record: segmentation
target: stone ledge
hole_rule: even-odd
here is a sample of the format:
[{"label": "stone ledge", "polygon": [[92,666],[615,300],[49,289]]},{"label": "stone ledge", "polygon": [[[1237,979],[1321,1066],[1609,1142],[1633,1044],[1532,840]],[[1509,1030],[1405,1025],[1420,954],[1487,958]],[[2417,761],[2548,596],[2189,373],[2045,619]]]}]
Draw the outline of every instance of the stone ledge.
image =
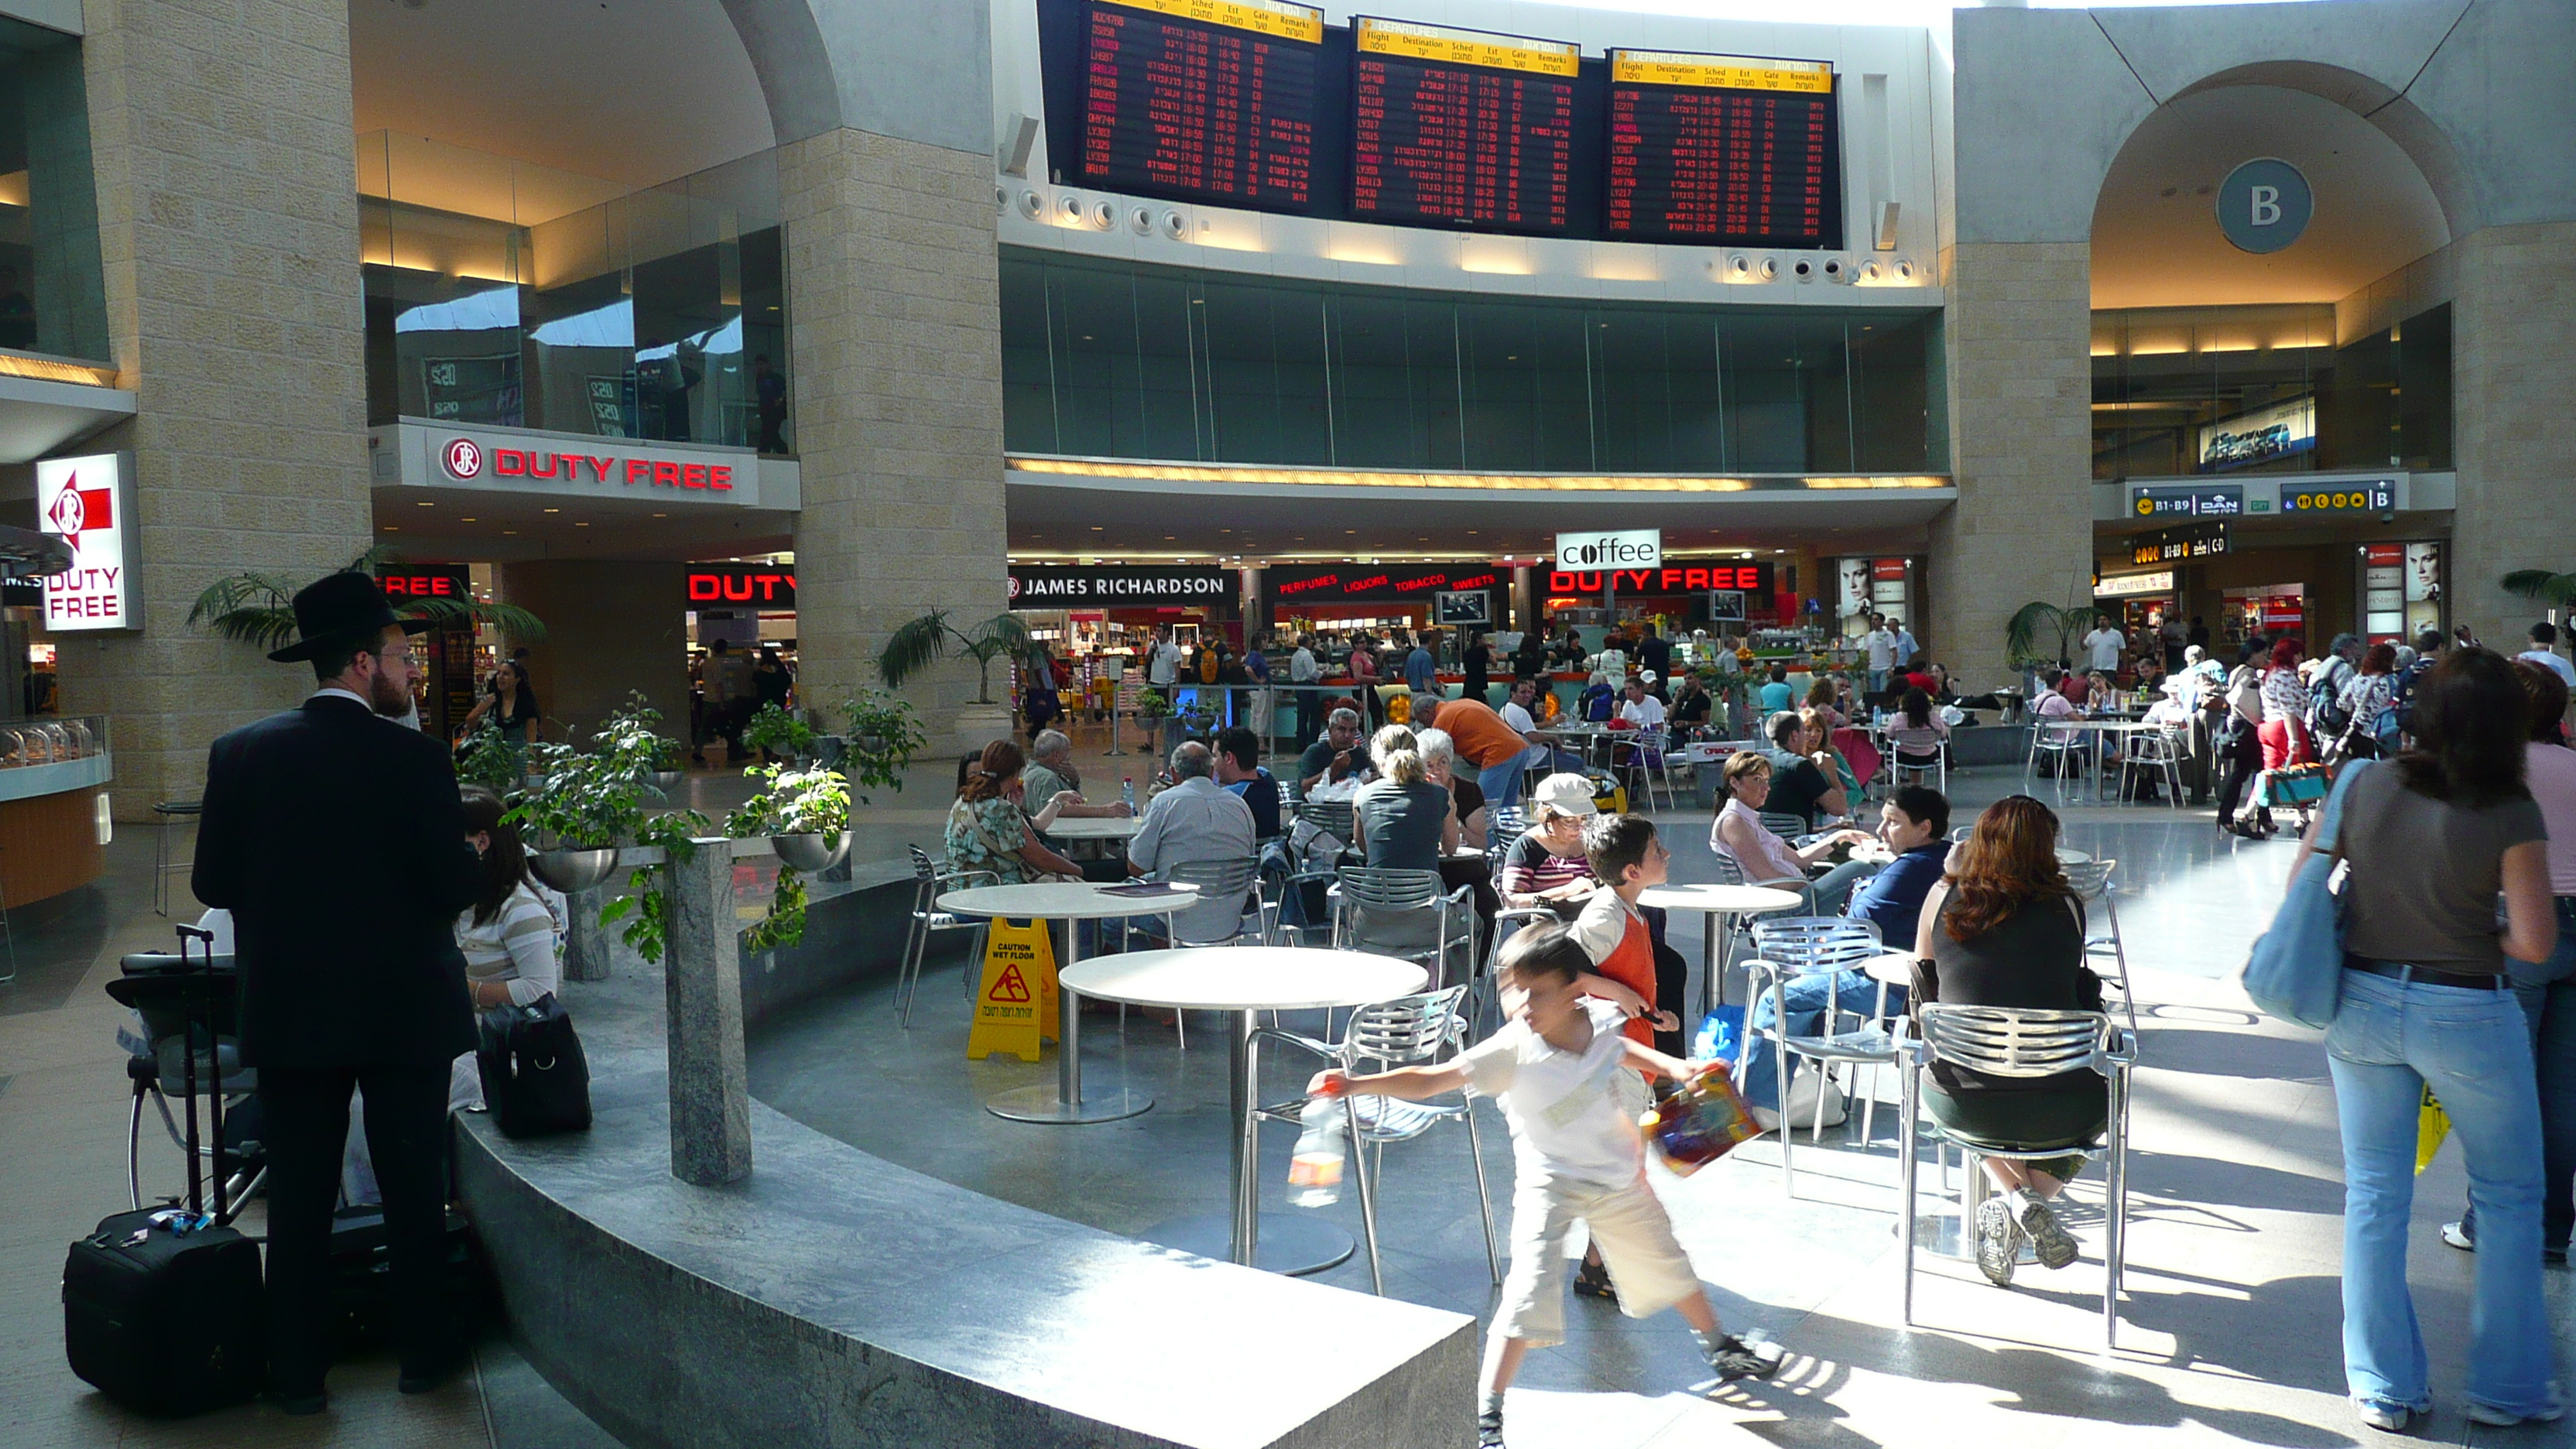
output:
[{"label": "stone ledge", "polygon": [[499,1277],[515,1336],[557,1389],[630,1446],[1115,1446],[1119,1449],[1459,1449],[1472,1441],[1477,1337],[1472,1319],[1180,1254],[984,1197],[863,1153],[752,1102],[755,1172],[729,1187],[693,1188],[672,1178],[660,971],[623,962],[612,980],[565,986],[592,1065],[595,1124],[589,1134],[514,1143],[477,1115],[457,1119],[459,1184]]}]

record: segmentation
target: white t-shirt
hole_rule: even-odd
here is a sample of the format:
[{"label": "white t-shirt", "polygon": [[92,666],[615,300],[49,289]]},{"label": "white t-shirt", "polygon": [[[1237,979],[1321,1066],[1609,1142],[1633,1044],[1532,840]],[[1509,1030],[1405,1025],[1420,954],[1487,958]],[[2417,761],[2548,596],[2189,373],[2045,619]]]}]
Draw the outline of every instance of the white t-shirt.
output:
[{"label": "white t-shirt", "polygon": [[1623,1070],[1623,1013],[1610,1003],[1589,999],[1582,1004],[1592,1029],[1591,1041],[1579,1052],[1561,1051],[1518,1020],[1459,1056],[1475,1090],[1498,1099],[1513,1139],[1517,1183],[1528,1187],[1558,1177],[1606,1187],[1624,1187],[1639,1180],[1644,1166],[1637,1126],[1621,1102],[1619,1079]]},{"label": "white t-shirt", "polygon": [[2121,653],[2126,643],[2125,636],[2115,629],[2105,626],[2088,633],[2082,642],[2090,652],[2090,668],[2107,672],[2114,671],[2119,667]]},{"label": "white t-shirt", "polygon": [[1183,660],[1183,652],[1175,643],[1163,642],[1148,647],[1147,678],[1150,685],[1166,686],[1176,683],[1178,667]]},{"label": "white t-shirt", "polygon": [[1537,725],[1527,710],[1514,700],[1507,700],[1498,712],[1501,719],[1516,732],[1526,736],[1536,729]]},{"label": "white t-shirt", "polygon": [[1665,722],[1666,710],[1663,702],[1649,694],[1635,701],[1622,701],[1618,718],[1629,721],[1642,730],[1660,729]]},{"label": "white t-shirt", "polygon": [[2576,665],[2572,665],[2568,659],[2552,651],[2534,648],[2518,654],[2516,658],[2534,662],[2557,673],[2572,689],[2576,689]]},{"label": "white t-shirt", "polygon": [[1894,634],[1882,628],[1870,632],[1862,639],[1868,654],[1868,667],[1875,671],[1887,671],[1893,667],[1896,641]]},{"label": "white t-shirt", "polygon": [[1292,682],[1303,683],[1315,682],[1319,676],[1316,659],[1310,649],[1300,646],[1292,656],[1290,666],[1290,678]]}]

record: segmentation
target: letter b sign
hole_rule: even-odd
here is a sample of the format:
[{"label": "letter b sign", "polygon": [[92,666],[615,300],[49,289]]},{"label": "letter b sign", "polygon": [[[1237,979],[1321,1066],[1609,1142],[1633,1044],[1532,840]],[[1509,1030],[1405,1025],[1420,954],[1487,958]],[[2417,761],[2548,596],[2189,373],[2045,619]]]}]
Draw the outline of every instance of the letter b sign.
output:
[{"label": "letter b sign", "polygon": [[2231,244],[2247,253],[2266,254],[2281,251],[2299,240],[2311,218],[2314,200],[2305,177],[2291,164],[2274,158],[2259,158],[2238,165],[2217,190],[2216,213],[2222,232]]}]

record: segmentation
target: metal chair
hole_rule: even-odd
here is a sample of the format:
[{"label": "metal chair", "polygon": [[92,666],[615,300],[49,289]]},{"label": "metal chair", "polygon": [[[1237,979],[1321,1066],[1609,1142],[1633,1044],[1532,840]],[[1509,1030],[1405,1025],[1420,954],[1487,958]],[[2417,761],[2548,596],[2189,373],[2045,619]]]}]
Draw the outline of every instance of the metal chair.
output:
[{"label": "metal chair", "polygon": [[[2029,1162],[2061,1157],[2073,1148],[2068,1144],[2039,1145],[1976,1139],[1922,1117],[1920,1075],[1935,1061],[1994,1077],[2039,1078],[2085,1069],[2104,1077],[2107,1088],[2107,1165],[2103,1311],[2106,1349],[2116,1348],[2117,1307],[2125,1266],[2127,1128],[2130,1072],[2137,1058],[2136,1034],[2119,1030],[2101,1013],[2018,1009],[1925,1003],[1919,1007],[1920,1036],[1909,1022],[1900,1022],[1896,1045],[1903,1064],[1905,1143],[1901,1159],[1903,1323],[1912,1328],[1918,1141],[1917,1124],[1928,1125],[1937,1143],[1955,1144],[1966,1154]],[[1970,1163],[1964,1197],[1974,1197],[1985,1180],[1982,1169]],[[1963,1219],[1973,1213],[1973,1205],[1963,1203]]]},{"label": "metal chair", "polygon": [[[120,958],[121,977],[106,984],[111,997],[134,1010],[142,1023],[141,1035],[120,1029],[119,1041],[129,1049],[127,1070],[131,1091],[128,1154],[130,1204],[141,1210],[140,1145],[145,1101],[150,1098],[172,1143],[186,1154],[189,1140],[171,1113],[170,1100],[188,1098],[189,1059],[193,1054],[196,1096],[209,1096],[216,1088],[216,1067],[221,1066],[223,1100],[228,1112],[257,1094],[257,1070],[240,1064],[238,975],[231,955],[213,956],[214,976],[206,975],[207,957],[188,960],[168,953],[136,953]],[[218,1197],[228,1205],[228,1219],[261,1184],[267,1171],[266,1157],[255,1141],[224,1149],[235,1165]],[[216,1145],[201,1141],[197,1158],[212,1160]],[[191,1024],[212,1025],[212,1039]]]},{"label": "metal chair", "polygon": [[1812,832],[1812,826],[1806,818],[1792,813],[1763,811],[1757,812],[1758,818],[1763,827],[1772,833],[1793,842]]},{"label": "metal chair", "polygon": [[194,822],[202,818],[203,800],[172,800],[156,802],[150,806],[157,819],[154,889],[154,912],[167,918],[170,904],[168,877],[172,869],[193,866],[193,861],[175,862],[170,859],[170,837],[173,827],[183,821]]},{"label": "metal chair", "polygon": [[[1294,808],[1294,820],[1338,841],[1344,849],[1357,841],[1354,808],[1349,801],[1324,801],[1300,800]],[[1290,870],[1282,884],[1284,912],[1286,892],[1300,891],[1313,882],[1331,882],[1340,866],[1339,851],[1314,851],[1301,857],[1293,848],[1290,852]],[[1307,932],[1317,928],[1317,922],[1303,919],[1290,929],[1298,931],[1301,944]]]},{"label": "metal chair", "polygon": [[1933,738],[1929,751],[1917,750],[1895,736],[1907,726],[1895,725],[1886,730],[1887,775],[1892,789],[1903,786],[1907,774],[1915,775],[1915,783],[1922,783],[1928,779],[1937,779],[1936,788],[1947,794],[1948,747],[1946,741]]},{"label": "metal chair", "polygon": [[[1472,949],[1475,926],[1470,885],[1446,891],[1438,871],[1346,866],[1339,869],[1332,889],[1332,949],[1365,951],[1424,963],[1437,981],[1445,981],[1453,941]],[[1416,940],[1418,933],[1401,930],[1398,924],[1431,926],[1432,941]]]},{"label": "metal chair", "polygon": [[[2111,969],[2105,980],[2117,988],[2132,1034],[2138,1030],[2125,955],[2125,948],[2117,918],[2113,876],[2118,863],[2116,859],[2098,859],[2065,865],[2063,869],[2070,886],[2087,909],[2086,963],[2093,968],[2095,956],[2108,954]],[[2093,929],[2096,909],[2105,929]]]},{"label": "metal chair", "polygon": [[2164,778],[2167,804],[2177,810],[2181,807],[2183,795],[2181,769],[2187,754],[2187,740],[2173,727],[2128,732],[2127,745],[2121,762],[2122,796],[2127,796],[2127,784],[2132,773],[2142,769],[2156,772]]},{"label": "metal chair", "polygon": [[[1238,859],[1177,862],[1162,873],[1165,880],[1197,885],[1201,901],[1236,900],[1239,906],[1227,933],[1204,939],[1188,939],[1180,928],[1181,912],[1171,916],[1170,945],[1176,948],[1236,945],[1248,939],[1243,925],[1247,917],[1260,923],[1254,941],[1270,945],[1274,935],[1274,908],[1258,895],[1260,861],[1255,856]],[[1179,1048],[1186,1051],[1185,1012],[1174,1012]],[[1244,903],[1254,907],[1248,912],[1239,907]]]},{"label": "metal chair", "polygon": [[965,996],[971,1001],[977,986],[983,943],[990,926],[987,917],[963,918],[935,909],[936,897],[953,889],[1000,884],[998,874],[988,870],[947,869],[937,865],[919,846],[908,846],[916,874],[916,891],[898,982],[901,1027],[908,1029],[909,1016],[931,933],[967,929],[975,932],[963,972]]},{"label": "metal chair", "polygon": [[[1752,923],[1753,957],[1745,962],[1751,993],[1771,996],[1775,1022],[1766,1028],[1753,1026],[1749,1011],[1736,1065],[1739,1072],[1750,1058],[1757,1037],[1772,1043],[1783,1109],[1779,1129],[1784,1190],[1794,1197],[1793,1128],[1785,1112],[1792,1056],[1809,1060],[1828,1077],[1835,1065],[1894,1065],[1896,1058],[1892,1039],[1879,1023],[1884,1014],[1885,990],[1881,983],[1875,1005],[1867,1012],[1840,1002],[1838,986],[1831,983],[1822,1033],[1810,1036],[1791,1035],[1786,1029],[1783,995],[1786,981],[1804,976],[1836,976],[1885,951],[1876,922],[1836,917],[1774,917]],[[1810,1143],[1821,1142],[1825,1096],[1820,1089]],[[1864,1100],[1863,1143],[1873,1134],[1875,1095]],[[1837,1030],[1845,1016],[1859,1022],[1853,1031]]]},{"label": "metal chair", "polygon": [[[1461,1007],[1469,989],[1461,985],[1356,1009],[1339,1041],[1330,1042],[1269,1028],[1253,1032],[1255,1053],[1265,1039],[1310,1051],[1346,1071],[1358,1071],[1365,1062],[1382,1069],[1433,1062],[1454,1054],[1466,1041],[1467,1023]],[[1410,1140],[1447,1121],[1464,1120],[1469,1135],[1491,1281],[1502,1282],[1501,1262],[1472,1096],[1463,1094],[1456,1102],[1416,1102],[1357,1094],[1347,1099],[1352,1168],[1358,1187],[1374,1292],[1384,1297],[1375,1201],[1384,1145]],[[1254,1109],[1254,1120],[1300,1121],[1307,1099]]]},{"label": "metal chair", "polygon": [[[2065,796],[2065,783],[2070,777],[2080,779],[2098,772],[2100,732],[2086,729],[2069,729],[2057,726],[2034,714],[2031,724],[2030,748],[2025,760],[2024,789],[2028,789],[2040,758],[2047,755],[2056,761],[2054,779],[2058,796],[2062,802]],[[2074,774],[2074,764],[2079,756],[2086,762],[2083,776]]]}]

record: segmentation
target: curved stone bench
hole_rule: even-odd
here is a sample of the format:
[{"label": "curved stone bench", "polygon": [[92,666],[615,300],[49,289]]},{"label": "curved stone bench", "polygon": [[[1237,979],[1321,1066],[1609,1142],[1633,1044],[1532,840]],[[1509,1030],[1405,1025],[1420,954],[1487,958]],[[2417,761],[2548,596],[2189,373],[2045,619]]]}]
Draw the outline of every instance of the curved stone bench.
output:
[{"label": "curved stone bench", "polygon": [[565,985],[592,1066],[595,1125],[588,1134],[514,1143],[479,1116],[461,1116],[456,1137],[460,1186],[500,1281],[514,1337],[557,1389],[630,1446],[997,1446],[1059,1445],[1451,1449],[1472,1442],[1477,1341],[1473,1319],[1180,1254],[997,1201],[876,1158],[750,1102],[751,1174],[736,1183],[702,1188],[674,1180],[662,972],[621,964],[612,979]]}]

